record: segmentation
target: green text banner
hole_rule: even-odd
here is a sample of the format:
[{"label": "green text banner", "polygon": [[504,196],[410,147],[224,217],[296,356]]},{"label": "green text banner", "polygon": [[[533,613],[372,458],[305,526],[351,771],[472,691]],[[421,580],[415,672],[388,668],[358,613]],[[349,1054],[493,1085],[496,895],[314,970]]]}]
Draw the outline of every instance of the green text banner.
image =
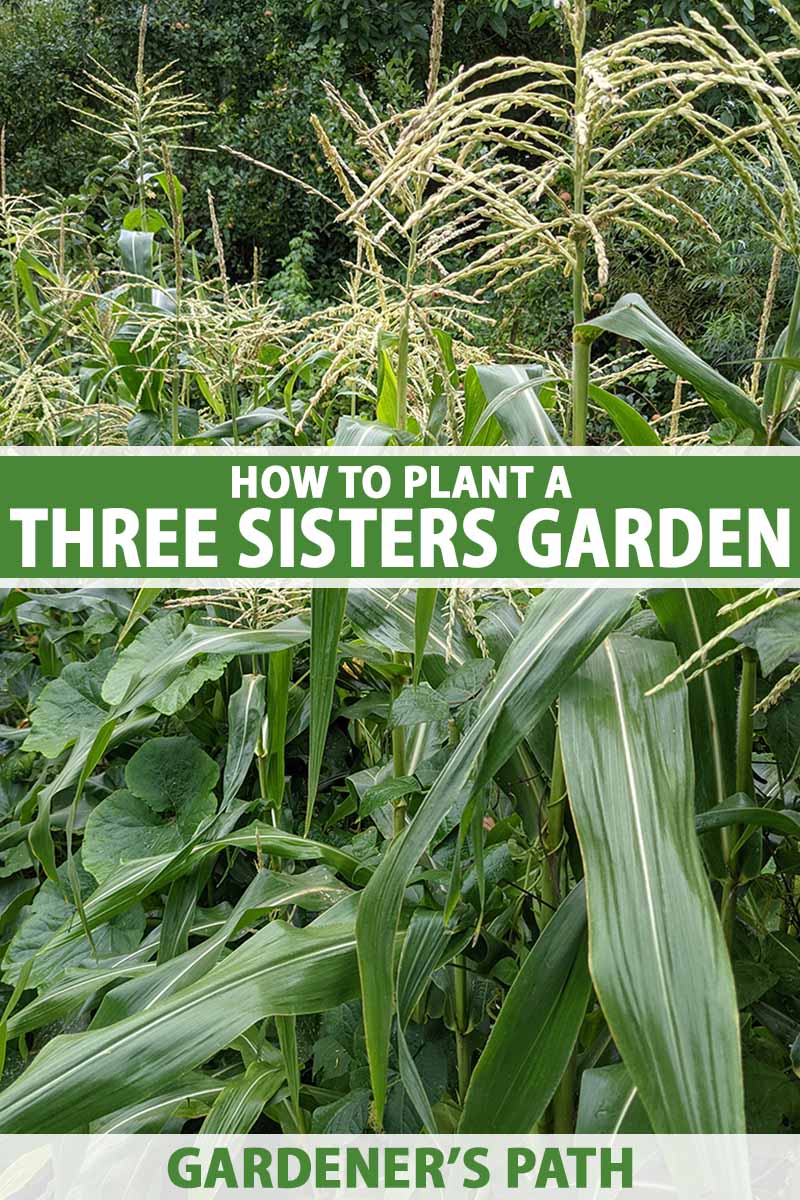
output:
[{"label": "green text banner", "polygon": [[169,584],[189,587],[236,582],[258,586],[337,585],[362,582],[388,586],[423,584],[548,584],[778,581],[791,585],[800,583],[800,458],[793,450],[509,450],[290,450],[273,448],[258,450],[0,450],[0,583],[6,586],[80,585],[98,581],[120,585]]}]

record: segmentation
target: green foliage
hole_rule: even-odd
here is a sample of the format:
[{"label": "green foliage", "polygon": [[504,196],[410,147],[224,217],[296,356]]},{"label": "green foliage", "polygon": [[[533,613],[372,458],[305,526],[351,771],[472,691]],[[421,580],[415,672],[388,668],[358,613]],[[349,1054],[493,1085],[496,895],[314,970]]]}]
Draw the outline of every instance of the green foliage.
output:
[{"label": "green foliage", "polygon": [[[470,5],[446,11],[444,47],[459,23],[459,43],[490,14],[525,23],[531,18],[553,62],[530,67],[552,80],[555,119],[567,139],[549,168],[531,169],[525,201],[513,191],[519,156],[538,155],[537,141],[551,136],[535,115],[515,123],[487,158],[499,112],[525,108],[525,76],[509,81],[487,63],[478,125],[467,101],[444,87],[425,118],[438,125],[452,102],[464,106],[464,162],[473,162],[477,175],[467,174],[451,188],[427,189],[426,171],[443,180],[459,168],[446,146],[435,163],[419,159],[429,134],[417,120],[425,64],[408,40],[372,23],[363,79],[354,80],[347,35],[308,37],[310,17],[289,6],[253,13],[246,37],[214,3],[180,15],[169,7],[149,15],[144,42],[133,13],[114,4],[95,14],[90,38],[70,42],[81,61],[75,85],[47,123],[55,160],[74,166],[81,154],[60,155],[61,130],[94,140],[84,183],[69,196],[49,191],[37,200],[10,192],[3,198],[0,293],[10,320],[0,325],[0,385],[10,402],[0,411],[0,431],[7,440],[131,444],[307,441],[383,444],[411,435],[422,443],[555,443],[615,436],[627,444],[654,444],[703,431],[714,444],[789,441],[798,390],[790,353],[796,340],[800,299],[791,300],[798,271],[789,246],[780,258],[780,213],[770,211],[782,187],[795,188],[791,153],[752,174],[720,137],[752,120],[752,93],[710,80],[693,109],[658,120],[657,137],[632,113],[630,130],[612,122],[604,104],[579,100],[565,85],[561,63],[588,53],[580,37],[565,48],[560,18],[539,26],[536,10]],[[684,356],[630,356],[630,327],[605,297],[630,281],[646,285],[645,301]],[[589,15],[605,66],[622,90],[629,85],[604,40],[624,37],[643,14],[625,6],[596,6]],[[664,103],[670,86],[689,86],[668,35],[653,34],[647,103]],[[21,10],[39,39],[59,39],[88,19],[82,2],[42,9],[39,0],[26,0]],[[606,155],[616,169],[603,177],[590,174],[587,212],[572,210],[586,171],[568,149],[568,131],[578,119],[591,125],[589,156]],[[570,358],[575,316],[598,339],[593,369]],[[666,430],[650,421],[681,397],[672,396],[676,369],[691,415],[682,431],[679,412]],[[7,177],[12,189],[28,181],[13,122],[8,126]],[[514,375],[520,368],[486,362],[528,346],[530,388]],[[696,29],[678,35],[704,72],[714,63]],[[25,21],[3,25],[12,65],[24,36]],[[579,313],[563,285],[560,262],[583,293]],[[495,153],[499,174],[489,189],[479,173]],[[463,227],[472,231],[466,256],[456,254]],[[435,256],[438,288],[419,262]],[[414,168],[401,148],[420,138]],[[755,266],[743,285],[739,265],[744,255]],[[519,245],[505,261],[504,232]],[[580,270],[573,259],[573,238],[583,245]],[[175,51],[179,73],[159,65]],[[197,55],[183,58],[182,42],[197,43]],[[451,65],[445,55],[438,82],[446,82]],[[711,406],[706,414],[693,402],[693,391]],[[644,351],[653,339],[633,336]]]},{"label": "green foliage", "polygon": [[[176,61],[188,92],[199,92],[212,111],[203,136],[188,139],[214,148],[227,141],[319,186],[320,164],[309,117],[324,79],[344,80],[339,51],[305,47],[301,19],[296,40],[291,40],[261,1],[231,6],[215,0],[194,0],[190,5],[172,0],[151,8],[148,23],[148,64],[152,70]],[[48,189],[87,198],[102,224],[120,221],[126,209],[114,162],[87,131],[77,128],[63,103],[85,70],[94,70],[92,59],[109,66],[118,77],[131,79],[135,73],[139,6],[116,0],[98,5],[90,0],[24,0],[6,7],[0,19],[0,53],[5,67],[0,85],[0,124],[7,127],[10,188],[38,193]],[[328,215],[323,205],[306,198],[292,186],[257,171],[243,172],[218,152],[211,157],[191,153],[180,156],[179,168],[188,188],[187,222],[195,225],[205,214],[205,189],[214,190],[233,265],[249,273],[254,244],[268,247],[270,266],[288,253],[290,240],[308,228],[324,228]]]},{"label": "green foliage", "polygon": [[366,5],[360,0],[344,0],[340,3],[332,3],[328,0],[310,0],[306,12],[311,22],[308,38],[309,45],[318,47],[333,40],[341,44],[351,61],[363,56],[371,60],[394,53],[398,46],[408,47],[421,56],[427,51],[429,8],[423,0],[403,0],[399,3],[381,2]]},{"label": "green foliage", "polygon": [[213,797],[201,794],[177,806],[173,819],[165,819],[140,797],[128,791],[120,790],[114,792],[97,806],[87,822],[84,844],[84,863],[99,884],[103,882],[121,865],[142,858],[175,852],[188,843],[199,825],[214,813],[216,805]]},{"label": "green foliage", "polygon": [[[605,1130],[627,1112],[627,1129],[739,1129],[743,1086],[747,1129],[768,1133],[799,1128],[791,1051],[800,1031],[796,998],[800,927],[794,902],[800,835],[795,793],[800,747],[794,662],[800,650],[796,604],[765,592],[730,630],[711,592],[691,592],[692,621],[671,592],[652,597],[661,638],[638,634],[650,614],[645,598],[613,593],[513,593],[522,626],[504,596],[439,594],[432,609],[406,593],[354,593],[338,637],[317,642],[334,682],[309,836],[305,837],[311,696],[308,647],[295,640],[282,745],[284,780],[280,802],[255,750],[247,697],[274,713],[277,695],[242,668],[263,649],[278,662],[297,618],[262,613],[262,630],[230,632],[204,604],[160,615],[161,596],[123,650],[116,647],[134,596],[92,591],[32,593],[0,622],[2,834],[0,929],[3,981],[21,991],[7,1034],[25,1039],[27,1066],[9,1052],[0,1100],[0,1119],[7,1130],[103,1128],[147,1110],[155,1132],[200,1119],[216,1131],[373,1131],[383,1071],[383,1127],[389,1132],[545,1129]],[[736,673],[728,662],[688,689],[673,669],[677,655],[712,658],[709,639],[759,648],[761,717],[751,744],[752,796],[709,803],[708,759],[742,758],[735,721]],[[108,680],[126,667],[131,723],[97,761],[74,816],[75,874],[93,947],[76,915],[64,829],[75,791],[57,782],[76,753],[59,695],[108,704]],[[56,862],[55,878],[44,878],[26,849],[34,781],[54,793],[48,817]],[[548,830],[555,809],[550,701],[558,696],[570,814],[554,856]],[[189,675],[222,645],[223,669],[177,695],[166,714],[153,707],[163,688]],[[410,676],[416,613],[426,629],[417,685],[395,686]],[[172,646],[141,663],[151,629],[170,621]],[[190,1110],[169,1100],[198,1069],[204,1082]],[[717,912],[732,896],[739,919],[723,925]],[[709,735],[712,697],[720,746],[709,756]],[[395,769],[397,731],[403,731],[405,776]],[[587,970],[585,885],[593,952]],[[392,879],[405,901],[394,919]],[[374,1019],[389,1035],[384,1058]],[[780,771],[782,808],[771,794]]]},{"label": "green foliage", "polygon": [[[10,1002],[0,1039],[21,1038],[2,1075],[0,1126],[9,1132],[109,1129],[317,1132],[588,1131],[800,1131],[795,1071],[800,1041],[798,606],[793,596],[705,592],[424,590],[234,593],[206,598],[151,589],[0,592],[0,961]],[[675,5],[594,4],[586,43],[583,4],[555,9],[475,0],[446,7],[440,87],[424,104],[430,15],[413,1],[378,8],[167,2],[152,13],[144,47],[136,5],[24,0],[0,20],[0,111],[36,94],[31,79],[52,64],[35,114],[22,105],[8,136],[8,190],[0,194],[0,432],[25,444],[561,445],[569,439],[656,446],[690,436],[735,445],[792,441],[800,310],[796,226],[782,217],[800,195],[800,144],[787,124],[781,154],[767,158],[775,94],[755,87],[763,60],[732,81],[700,25],[663,35],[651,27]],[[780,12],[744,3],[745,32],[771,39]],[[62,107],[67,76],[84,83],[80,132]],[[453,67],[510,46],[518,60],[468,69],[450,86]],[[758,154],[737,158],[736,132],[758,118]],[[159,69],[175,56],[185,73],[167,85]],[[101,122],[112,152],[98,159]],[[591,88],[572,86],[592,62]],[[636,102],[624,65],[635,60]]]}]

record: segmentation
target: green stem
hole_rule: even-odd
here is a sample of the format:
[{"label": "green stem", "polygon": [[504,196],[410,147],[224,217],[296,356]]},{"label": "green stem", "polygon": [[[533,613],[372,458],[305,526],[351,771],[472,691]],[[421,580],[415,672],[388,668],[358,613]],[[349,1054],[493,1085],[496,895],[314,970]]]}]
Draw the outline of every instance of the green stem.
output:
[{"label": "green stem", "polygon": [[796,937],[799,931],[797,922],[794,918],[794,911],[796,911],[800,900],[800,887],[798,883],[798,877],[796,876],[792,879],[791,887],[793,906],[793,911],[787,923],[787,931],[791,936]]},{"label": "green stem", "polygon": [[[256,758],[259,787],[259,795],[261,803],[261,815],[264,819],[269,813],[273,826],[278,825],[278,811],[271,802],[269,796],[268,769],[268,757],[267,750],[259,736],[256,752]],[[282,871],[282,860],[274,855],[270,860],[269,865],[271,870],[277,873]]]},{"label": "green stem", "polygon": [[268,780],[268,763],[266,751],[259,745],[256,756],[258,774],[260,799],[265,812],[270,806]]},{"label": "green stem", "polygon": [[[753,711],[755,707],[758,671],[758,664],[756,652],[746,646],[742,652],[742,668],[738,700],[735,785],[736,791],[754,799],[752,756],[754,724]],[[739,882],[738,873],[738,854],[732,850],[727,865],[728,874],[723,884],[720,914],[727,946],[732,947],[735,925],[736,901]],[[741,834],[738,825],[731,828],[730,847],[735,846]]]},{"label": "green stem", "polygon": [[399,337],[398,352],[397,391],[397,422],[399,430],[405,430],[407,425],[408,364],[410,311],[410,307],[407,302],[404,308]]},{"label": "green stem", "polygon": [[178,372],[178,356],[176,351],[173,356],[173,375],[171,393],[171,437],[173,446],[177,446],[180,438],[179,419],[180,378]]},{"label": "green stem", "polygon": [[144,136],[140,117],[142,100],[141,96],[137,108],[137,140],[138,144],[137,167],[138,180],[137,180],[140,210],[140,227],[143,231],[147,231],[146,188],[144,178],[145,159],[144,154]]},{"label": "green stem", "polygon": [[742,652],[742,671],[740,685],[737,718],[736,787],[737,792],[742,793],[754,799],[752,752],[754,721],[753,712],[756,701],[757,673],[757,656],[755,650],[745,647]]},{"label": "green stem", "polygon": [[563,838],[565,809],[567,794],[564,773],[559,729],[556,734],[546,826],[542,835],[542,841],[545,853],[545,861],[541,884],[542,897],[545,902],[540,915],[540,923],[542,928],[548,923],[561,901],[561,850]]},{"label": "green stem", "polygon": [[6,212],[6,196],[0,196],[0,211],[3,217],[3,228],[8,237],[9,280],[12,304],[12,309],[14,316],[14,328],[17,335],[21,337],[22,314],[16,267],[17,256],[16,252],[17,248],[16,243],[12,241],[12,237]]},{"label": "green stem", "polygon": [[[406,297],[400,326],[398,348],[397,389],[397,419],[398,429],[406,431],[408,416],[408,381],[409,335],[411,312],[411,297],[416,270],[419,229],[420,222],[414,222],[409,241],[409,253],[406,270],[405,291]],[[424,189],[422,180],[418,178],[415,189],[416,209],[420,206]]]},{"label": "green stem", "polygon": [[500,771],[498,776],[503,790],[512,797],[527,837],[533,843],[538,838],[540,814],[546,801],[547,795],[546,787],[537,763],[524,740],[519,745],[511,758]]},{"label": "green stem", "polygon": [[181,389],[180,362],[182,291],[183,280],[182,239],[183,230],[174,193],[174,178],[171,173],[171,164],[167,152],[165,152],[165,163],[170,183],[170,204],[172,212],[175,283],[175,307],[172,386],[171,391],[171,422],[172,444],[177,445],[180,439],[179,412]]},{"label": "green stem", "polygon": [[586,442],[590,353],[590,343],[576,331],[585,319],[584,299],[587,233],[582,226],[585,203],[585,180],[588,158],[588,146],[582,141],[579,130],[585,107],[586,87],[583,59],[586,9],[576,10],[572,35],[575,62],[575,92],[574,105],[575,127],[573,150],[573,224],[575,248],[575,262],[572,275],[573,325],[572,376],[571,384],[572,412],[572,445],[584,446]]},{"label": "green stem", "polygon": [[143,116],[145,101],[144,88],[145,82],[140,61],[136,79],[137,91],[136,114],[137,170],[137,187],[140,211],[140,229],[147,232],[147,211],[145,175],[145,134]]},{"label": "green stem", "polygon": [[16,260],[11,254],[10,259],[11,264],[10,271],[10,281],[12,301],[12,307],[14,315],[14,328],[18,336],[21,336],[21,327],[22,321],[21,310],[21,306],[16,274],[15,265]]},{"label": "green stem", "polygon": [[[562,757],[560,729],[557,729],[554,750],[547,823],[542,838],[545,854],[545,861],[541,884],[542,899],[547,903],[542,905],[539,917],[540,928],[544,928],[552,918],[561,901],[561,863],[567,790]],[[549,1106],[546,1120],[547,1130],[555,1134],[565,1134],[574,1132],[575,1112],[574,1100],[577,1076],[577,1056],[574,1050]]]},{"label": "green stem", "polygon": [[[576,257],[572,280],[572,297],[573,323],[577,325],[581,324],[585,317],[584,291],[586,256],[585,237],[581,233],[576,240]],[[576,180],[574,198],[576,216],[580,215],[583,208],[583,191],[582,184],[579,188]]]},{"label": "green stem", "polygon": [[733,878],[727,877],[723,883],[720,904],[720,916],[725,942],[730,952],[732,950],[735,924],[736,898],[737,886]]},{"label": "green stem", "polygon": [[471,1078],[472,1054],[465,1032],[468,1024],[468,1001],[466,961],[462,954],[453,959],[454,983],[454,1000],[455,1010],[457,1073],[459,1097],[463,1106]]},{"label": "green stem", "polygon": [[239,408],[238,399],[238,391],[233,370],[232,362],[231,362],[229,374],[229,408],[231,413],[232,429],[232,439],[235,446],[240,444],[238,425]]},{"label": "green stem", "polygon": [[551,1104],[552,1130],[553,1134],[570,1134],[574,1132],[575,1118],[575,1108],[574,1101],[577,1073],[577,1054],[573,1051],[566,1069],[559,1083]]},{"label": "green stem", "polygon": [[281,1051],[283,1058],[290,1095],[292,1110],[298,1132],[302,1134],[308,1131],[305,1113],[300,1100],[301,1073],[298,1053],[296,1029],[296,1016],[275,1016],[275,1022]]},{"label": "green stem", "polygon": [[586,445],[586,439],[590,358],[590,343],[576,334],[573,341],[572,378],[572,444],[577,447]]},{"label": "green stem", "polygon": [[[403,726],[394,726],[392,730],[392,745],[393,773],[395,778],[405,777],[407,773],[407,760],[405,730]],[[406,797],[401,797],[394,801],[393,814],[393,836],[398,837],[406,827],[407,802]],[[405,676],[399,675],[392,681],[392,697],[394,701],[400,693],[405,681]],[[401,652],[396,652],[393,657],[396,664],[406,666],[407,662],[406,655]]]},{"label": "green stem", "polygon": [[[787,385],[791,368],[784,364],[779,367],[776,388],[774,406],[769,424],[767,444],[772,446],[778,438],[784,413]],[[796,357],[800,346],[800,266],[798,268],[784,351],[786,357]]]}]

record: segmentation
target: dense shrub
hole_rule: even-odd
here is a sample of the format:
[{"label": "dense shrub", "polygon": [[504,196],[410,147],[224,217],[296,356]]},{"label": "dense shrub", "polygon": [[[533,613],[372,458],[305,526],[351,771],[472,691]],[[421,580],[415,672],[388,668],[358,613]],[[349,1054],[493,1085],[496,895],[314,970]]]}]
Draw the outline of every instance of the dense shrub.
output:
[{"label": "dense shrub", "polygon": [[[404,85],[418,85],[425,79],[430,5],[427,0],[405,0],[400,5],[358,0],[343,4],[329,0],[252,0],[153,0],[149,7],[147,60],[150,70],[174,60],[185,75],[185,90],[199,94],[209,107],[208,124],[197,140],[214,154],[187,154],[179,169],[188,188],[187,219],[193,225],[204,225],[206,188],[214,192],[232,269],[242,278],[249,274],[254,246],[259,246],[265,271],[276,269],[296,236],[309,233],[314,253],[310,273],[321,296],[329,293],[338,262],[348,246],[325,203],[277,175],[271,177],[217,150],[220,144],[230,143],[325,192],[331,186],[308,118],[324,108],[323,81],[330,81],[346,92],[361,84],[402,108]],[[74,193],[80,191],[103,151],[96,138],[76,127],[65,104],[94,58],[125,79],[135,72],[140,4],[137,0],[6,0],[0,8],[0,125],[7,128],[9,188],[14,191]],[[552,59],[563,56],[563,32],[549,0],[462,0],[447,7],[444,53],[445,70],[507,51]],[[593,11],[596,41],[606,40],[657,19],[677,19],[681,14],[679,0],[643,5],[636,0],[600,0]],[[761,38],[770,39],[780,27],[768,6],[758,0],[736,0],[733,7]]]}]

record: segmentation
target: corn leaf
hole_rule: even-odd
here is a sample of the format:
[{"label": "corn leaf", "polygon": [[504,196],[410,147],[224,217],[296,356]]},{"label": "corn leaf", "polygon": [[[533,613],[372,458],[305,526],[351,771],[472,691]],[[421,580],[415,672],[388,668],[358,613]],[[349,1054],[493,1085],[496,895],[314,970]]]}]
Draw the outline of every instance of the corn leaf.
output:
[{"label": "corn leaf", "polygon": [[623,296],[610,311],[577,327],[583,334],[596,334],[609,331],[619,337],[632,340],[642,345],[677,377],[687,380],[703,397],[719,420],[732,419],[738,428],[752,430],[756,441],[764,442],[764,433],[759,410],[742,388],[728,380],[685,345],[654,312],[640,295],[631,293]]},{"label": "corn leaf", "polygon": [[193,1072],[178,1080],[161,1094],[108,1114],[91,1124],[90,1132],[97,1134],[105,1133],[122,1134],[165,1132],[165,1125],[178,1111],[194,1113],[195,1106],[209,1106],[225,1087],[224,1082],[199,1072]]},{"label": "corn leaf", "polygon": [[[229,705],[229,724],[227,753],[223,779],[223,805],[227,806],[235,799],[252,763],[262,725],[265,703],[265,680],[263,675],[249,674],[243,676],[241,687],[232,696]],[[278,655],[286,652],[279,650]]]},{"label": "corn leaf", "polygon": [[188,950],[189,934],[200,891],[206,880],[205,872],[198,871],[175,880],[170,887],[164,907],[161,932],[158,949],[157,961],[159,965],[172,961]]},{"label": "corn leaf", "polygon": [[213,934],[178,956],[115,987],[104,999],[92,1023],[92,1028],[99,1028],[116,1022],[154,1005],[202,978],[218,963],[224,952],[226,945],[261,916],[287,905],[295,904],[304,909],[323,909],[347,896],[347,889],[337,881],[326,868],[312,868],[296,876],[263,870],[255,876],[226,920]]},{"label": "corn leaf", "polygon": [[583,884],[579,884],[561,905],[526,958],[503,1003],[502,1008],[472,1076],[459,1128],[460,1133],[516,1134],[533,1130],[551,1099],[566,1068],[584,1018],[591,988],[587,959],[586,908]]},{"label": "corn leaf", "polygon": [[6,1133],[77,1131],[111,1111],[161,1093],[179,1074],[188,1072],[216,1054],[257,1021],[272,1015],[322,1012],[345,1002],[358,992],[354,933],[351,921],[299,930],[277,921],[257,933],[198,982],[145,1011],[96,1031],[56,1037],[43,1055],[0,1095],[0,1125]]},{"label": "corn leaf", "polygon": [[588,389],[590,399],[608,415],[621,436],[624,443],[631,446],[661,446],[661,440],[657,432],[632,405],[597,385],[590,383]]},{"label": "corn leaf", "polygon": [[130,274],[151,280],[153,273],[153,233],[123,229],[119,233],[118,244],[123,270]]},{"label": "corn leaf", "polygon": [[269,801],[277,812],[281,809],[285,785],[285,750],[289,692],[291,680],[292,650],[276,651],[270,655],[267,689],[267,714],[268,718],[267,737],[267,787]]},{"label": "corn leaf", "polygon": [[117,647],[121,646],[128,634],[140,618],[157,599],[163,589],[157,588],[140,588],[137,593],[116,643]]},{"label": "corn leaf", "polygon": [[[413,592],[368,588],[351,588],[348,593],[347,608],[348,619],[355,631],[369,644],[393,652],[414,653],[417,639],[416,604]],[[426,654],[445,658],[456,664],[462,664],[475,655],[460,620],[449,623],[440,592],[435,600],[426,638]]]},{"label": "corn leaf", "polygon": [[[688,685],[689,707],[695,771],[695,810],[702,813],[721,804],[735,791],[735,752],[736,698],[733,660],[728,660],[700,674]],[[722,628],[717,613],[720,604],[709,590],[681,587],[650,591],[648,601],[663,630],[676,647],[681,661],[700,650]],[[718,840],[708,837],[703,844],[704,853],[715,875],[721,878],[726,869]]]},{"label": "corn leaf", "polygon": [[538,366],[522,366],[511,364],[489,365],[476,365],[473,369],[484,398],[484,406],[471,431],[467,444],[488,444],[483,439],[484,431],[491,430],[493,420],[499,425],[508,444],[515,446],[563,446],[563,441],[550,420],[539,398],[539,391],[542,386],[553,382],[554,377]]},{"label": "corn leaf", "polygon": [[[360,861],[343,850],[276,829],[270,825],[256,822],[246,828],[204,841],[200,840],[178,851],[161,854],[124,864],[84,901],[84,914],[88,928],[93,929],[107,922],[142,898],[155,892],[182,875],[195,869],[203,861],[228,846],[294,861],[322,861],[350,879],[362,869]],[[41,955],[52,955],[54,951],[85,937],[82,927],[69,919],[41,949]]]},{"label": "corn leaf", "polygon": [[265,1106],[277,1092],[285,1077],[283,1068],[254,1060],[244,1073],[226,1085],[216,1098],[200,1130],[200,1134],[248,1134]]},{"label": "corn leaf", "polygon": [[311,701],[309,739],[308,785],[305,824],[306,836],[310,828],[319,781],[330,718],[339,660],[339,642],[347,599],[347,588],[323,588],[312,591],[311,608],[310,685]]},{"label": "corn leaf", "polygon": [[415,688],[419,681],[420,672],[436,603],[438,588],[418,588],[415,594],[414,635],[414,652],[413,683]]},{"label": "corn leaf", "polygon": [[349,416],[344,416],[339,419],[333,444],[337,446],[380,446],[387,445],[397,432],[392,426],[383,424],[377,421],[370,421]]},{"label": "corn leaf", "polygon": [[654,1127],[665,1133],[732,1133],[745,1131],[737,1006],[730,963],[694,833],[694,784],[687,693],[680,681],[648,698],[644,694],[673,670],[678,658],[669,644],[621,635],[610,639],[567,683],[561,694],[561,729],[565,769],[571,805],[585,865],[592,978],[612,1035]]},{"label": "corn leaf", "polygon": [[650,1134],[652,1130],[638,1092],[624,1064],[617,1063],[604,1067],[586,1069],[582,1075],[576,1127],[576,1132],[583,1134]]},{"label": "corn leaf", "polygon": [[[151,702],[173,683],[188,664],[200,655],[228,655],[261,654],[288,649],[308,640],[309,628],[303,620],[292,619],[265,630],[252,630],[188,625],[169,646],[153,657],[135,655],[137,641],[132,642],[122,653],[103,684],[103,700],[114,707],[115,715],[124,715]],[[130,668],[123,673],[120,669],[123,663],[130,663]]]},{"label": "corn leaf", "polygon": [[695,820],[696,831],[701,834],[710,831],[740,825],[749,825],[769,829],[789,837],[800,838],[800,814],[791,809],[779,810],[748,805],[740,806],[729,802],[698,815]]},{"label": "corn leaf", "polygon": [[466,786],[482,760],[477,787],[499,770],[520,741],[542,716],[566,678],[617,624],[631,602],[631,591],[592,589],[583,591],[552,591],[533,599],[520,631],[506,655],[478,715],[451,756],[406,831],[392,843],[363,893],[357,924],[364,1021],[373,1090],[379,1122],[382,1118],[386,1096],[389,1040],[394,994],[392,947],[405,885],[441,822]]},{"label": "corn leaf", "polygon": [[800,348],[800,335],[796,335],[798,345],[791,347],[787,346],[790,331],[788,325],[778,337],[767,372],[761,409],[762,422],[766,430],[770,425],[781,421],[796,404],[800,393],[800,364],[794,355]]}]

